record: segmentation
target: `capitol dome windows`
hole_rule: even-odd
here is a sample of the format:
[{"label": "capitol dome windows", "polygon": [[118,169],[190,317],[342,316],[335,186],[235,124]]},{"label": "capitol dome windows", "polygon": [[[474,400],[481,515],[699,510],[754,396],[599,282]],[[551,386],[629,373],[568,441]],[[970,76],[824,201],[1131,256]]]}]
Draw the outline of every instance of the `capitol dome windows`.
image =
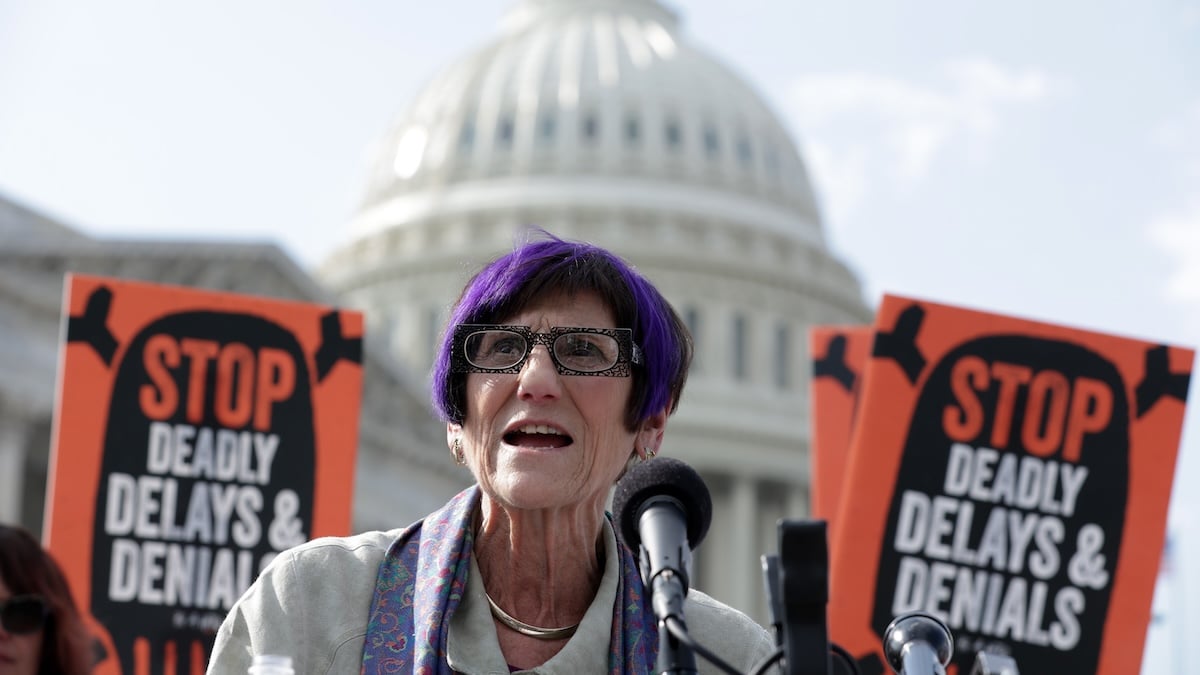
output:
[{"label": "capitol dome windows", "polygon": [[674,117],[668,117],[665,123],[664,132],[665,143],[668,149],[675,151],[680,151],[682,143],[682,136],[681,125],[678,119]]},{"label": "capitol dome windows", "polygon": [[511,149],[513,143],[514,133],[514,123],[511,115],[505,115],[499,121],[497,125],[496,140],[496,146],[501,149],[506,150]]},{"label": "capitol dome windows", "polygon": [[753,153],[751,144],[749,140],[746,136],[740,136],[737,141],[736,146],[736,150],[737,156],[742,166],[748,168],[752,166],[753,160]]},{"label": "capitol dome windows", "polygon": [[791,331],[788,323],[782,321],[775,326],[774,360],[772,367],[774,372],[775,384],[777,388],[783,390],[790,389],[792,385],[791,363],[792,359],[791,348]]},{"label": "capitol dome windows", "polygon": [[732,324],[731,357],[731,373],[734,380],[745,381],[749,379],[748,348],[748,336],[749,330],[747,318],[744,314],[738,313],[733,316]]},{"label": "capitol dome windows", "polygon": [[588,112],[583,115],[581,122],[581,135],[585,144],[592,145],[598,141],[600,133],[600,124],[598,115],[594,112]]},{"label": "capitol dome windows", "polygon": [[641,135],[641,129],[640,120],[635,113],[630,113],[625,117],[624,126],[624,136],[626,143],[630,146],[636,146],[640,145]]},{"label": "capitol dome windows", "polygon": [[475,137],[475,128],[473,116],[467,118],[462,125],[459,136],[459,149],[461,154],[466,155],[470,154],[473,150]]},{"label": "capitol dome windows", "polygon": [[717,130],[713,125],[709,124],[704,127],[703,134],[703,144],[705,155],[708,159],[713,160],[717,159],[720,153],[720,147],[719,138]]},{"label": "capitol dome windows", "polygon": [[552,113],[544,113],[541,117],[538,123],[538,139],[544,145],[552,145],[556,132],[556,120]]}]

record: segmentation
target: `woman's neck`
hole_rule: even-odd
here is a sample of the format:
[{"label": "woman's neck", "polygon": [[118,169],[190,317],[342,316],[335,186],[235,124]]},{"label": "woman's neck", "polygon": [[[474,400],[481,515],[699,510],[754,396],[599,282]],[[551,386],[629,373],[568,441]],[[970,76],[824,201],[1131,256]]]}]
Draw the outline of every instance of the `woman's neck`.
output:
[{"label": "woman's neck", "polygon": [[543,627],[561,627],[578,623],[592,602],[603,574],[602,535],[603,507],[547,510],[507,510],[483,495],[474,548],[486,592],[504,611],[523,622]]}]

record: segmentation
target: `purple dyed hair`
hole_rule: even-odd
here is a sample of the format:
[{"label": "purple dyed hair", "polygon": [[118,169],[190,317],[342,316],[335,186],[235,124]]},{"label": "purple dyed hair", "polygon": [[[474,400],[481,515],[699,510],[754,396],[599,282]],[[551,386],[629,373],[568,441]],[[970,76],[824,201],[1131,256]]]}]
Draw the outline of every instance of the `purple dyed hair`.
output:
[{"label": "purple dyed hair", "polygon": [[686,325],[658,290],[624,260],[603,248],[584,242],[564,240],[542,230],[543,238],[519,244],[512,251],[488,263],[467,283],[455,305],[443,334],[432,371],[432,400],[439,415],[445,421],[462,424],[466,409],[465,374],[450,372],[453,326],[464,323],[501,323],[547,293],[564,293],[569,296],[585,292],[596,292],[613,314],[617,327],[633,329],[633,339],[644,351],[644,365],[633,367],[633,388],[624,419],[629,430],[660,410],[674,412],[684,387],[692,357],[692,340]]}]

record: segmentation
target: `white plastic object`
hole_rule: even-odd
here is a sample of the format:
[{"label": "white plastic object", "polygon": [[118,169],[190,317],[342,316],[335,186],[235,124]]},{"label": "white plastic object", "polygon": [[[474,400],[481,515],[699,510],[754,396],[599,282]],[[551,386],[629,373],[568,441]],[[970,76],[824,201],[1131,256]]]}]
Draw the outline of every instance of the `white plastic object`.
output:
[{"label": "white plastic object", "polygon": [[295,675],[292,658],[288,656],[263,654],[254,656],[252,663],[248,670],[248,675]]}]

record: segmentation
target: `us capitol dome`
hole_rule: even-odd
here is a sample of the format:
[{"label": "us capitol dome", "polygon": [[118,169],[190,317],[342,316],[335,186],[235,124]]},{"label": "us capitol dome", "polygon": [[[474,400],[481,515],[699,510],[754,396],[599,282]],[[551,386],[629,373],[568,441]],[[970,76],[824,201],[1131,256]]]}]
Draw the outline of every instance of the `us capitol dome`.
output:
[{"label": "us capitol dome", "polygon": [[[455,63],[429,82],[377,143],[362,205],[350,224],[348,240],[328,257],[317,274],[346,304],[366,311],[368,338],[414,373],[428,373],[437,339],[459,290],[478,265],[507,250],[532,227],[603,245],[625,257],[660,288],[688,323],[696,342],[696,359],[681,405],[669,424],[662,451],[693,464],[705,478],[714,499],[714,519],[706,543],[697,552],[695,585],[761,619],[765,614],[759,555],[776,551],[776,521],[808,513],[809,433],[807,328],[814,324],[866,323],[871,318],[855,276],[828,249],[805,164],[787,130],[750,85],[683,35],[677,14],[655,0],[522,0],[508,12],[495,39]],[[376,488],[379,525],[393,528],[395,511]],[[463,486],[471,477],[460,468]]]}]

